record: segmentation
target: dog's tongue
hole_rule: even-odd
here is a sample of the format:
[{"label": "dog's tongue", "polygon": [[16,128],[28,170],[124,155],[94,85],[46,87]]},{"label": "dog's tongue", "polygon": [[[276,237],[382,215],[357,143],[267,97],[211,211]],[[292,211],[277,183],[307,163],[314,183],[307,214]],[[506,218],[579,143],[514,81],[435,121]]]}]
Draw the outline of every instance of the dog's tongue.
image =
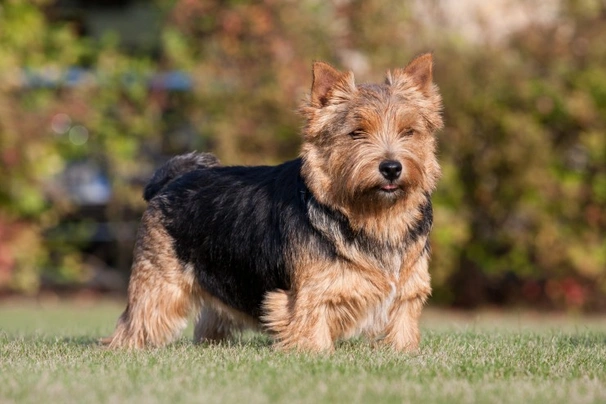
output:
[{"label": "dog's tongue", "polygon": [[382,186],[382,189],[387,191],[391,191],[397,189],[397,185],[393,184],[389,184]]}]

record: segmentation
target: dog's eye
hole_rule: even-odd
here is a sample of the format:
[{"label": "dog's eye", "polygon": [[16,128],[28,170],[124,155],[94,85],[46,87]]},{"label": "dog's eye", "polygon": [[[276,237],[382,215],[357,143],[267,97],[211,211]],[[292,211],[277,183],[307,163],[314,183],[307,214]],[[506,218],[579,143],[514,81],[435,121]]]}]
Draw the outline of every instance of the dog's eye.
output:
[{"label": "dog's eye", "polygon": [[366,137],[366,133],[362,130],[360,128],[349,133],[349,135],[352,139],[357,140],[358,140],[362,139]]},{"label": "dog's eye", "polygon": [[410,128],[409,128],[401,131],[401,136],[408,137],[414,135],[416,131],[414,129]]}]

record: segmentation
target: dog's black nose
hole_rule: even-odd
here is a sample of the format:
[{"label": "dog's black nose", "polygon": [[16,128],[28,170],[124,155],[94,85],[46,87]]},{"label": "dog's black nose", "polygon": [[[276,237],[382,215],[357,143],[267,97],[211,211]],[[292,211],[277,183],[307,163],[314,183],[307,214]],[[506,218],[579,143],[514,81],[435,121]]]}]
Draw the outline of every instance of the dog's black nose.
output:
[{"label": "dog's black nose", "polygon": [[400,162],[392,160],[387,160],[382,162],[381,162],[379,166],[379,170],[385,179],[392,181],[398,179],[402,171],[402,166]]}]

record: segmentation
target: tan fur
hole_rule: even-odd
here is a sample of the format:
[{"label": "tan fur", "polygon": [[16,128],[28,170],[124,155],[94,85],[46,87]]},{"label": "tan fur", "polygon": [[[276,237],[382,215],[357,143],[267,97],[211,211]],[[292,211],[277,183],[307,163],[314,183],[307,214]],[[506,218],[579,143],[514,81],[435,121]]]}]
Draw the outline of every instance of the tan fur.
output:
[{"label": "tan fur", "polygon": [[[268,291],[263,304],[262,325],[275,336],[277,348],[321,352],[332,352],[335,340],[361,335],[386,344],[399,351],[410,351],[418,347],[420,337],[418,323],[422,308],[431,291],[428,263],[427,232],[412,234],[425,215],[422,209],[440,176],[434,132],[442,127],[441,99],[432,79],[432,57],[428,54],[416,58],[405,68],[389,72],[384,85],[356,85],[352,72],[341,72],[324,63],[314,63],[312,91],[309,100],[301,109],[306,121],[301,155],[303,163],[301,175],[316,201],[345,216],[351,233],[366,235],[366,245],[356,244],[348,234],[335,230],[334,223],[319,217],[309,221],[331,246],[337,258],[329,261],[320,258],[316,251],[301,247],[289,256],[291,289]],[[120,318],[114,335],[104,341],[111,347],[138,348],[163,345],[175,339],[185,326],[191,311],[198,313],[194,336],[196,341],[220,341],[247,327],[258,327],[257,321],[227,306],[201,288],[189,267],[183,267],[176,258],[171,239],[161,225],[155,209],[149,209],[143,217],[137,244],[128,294],[128,306]],[[385,160],[401,161],[402,172],[395,182],[399,190],[395,193],[379,192],[386,182],[378,167]]]},{"label": "tan fur", "polygon": [[[384,243],[398,245],[404,243],[412,227],[420,218],[419,206],[425,201],[426,193],[433,191],[440,176],[440,169],[435,156],[436,143],[433,133],[442,126],[441,99],[432,80],[432,57],[428,54],[419,57],[405,68],[388,73],[387,87],[369,86],[356,87],[351,73],[342,73],[323,63],[314,64],[314,82],[309,102],[301,110],[307,119],[302,150],[303,164],[302,175],[317,200],[345,215],[354,231],[362,231]],[[304,252],[299,258],[291,290],[269,292],[265,301],[263,322],[275,334],[279,348],[318,351],[333,351],[335,340],[362,334],[382,341],[397,350],[408,351],[416,349],[419,342],[418,320],[424,303],[431,292],[425,235],[401,251],[377,257],[354,247],[340,236],[331,238],[341,258],[334,263],[317,262],[311,253]],[[390,159],[401,161],[403,168],[398,184],[408,192],[396,200],[381,200],[374,191],[385,181],[377,168],[382,161]],[[364,134],[360,140],[352,140],[346,133],[360,130]],[[334,234],[320,224],[317,228],[325,234]],[[411,130],[415,131],[410,137],[402,134]]]},{"label": "tan fur", "polygon": [[172,240],[158,223],[157,211],[149,209],[143,215],[134,252],[134,259],[128,291],[128,303],[126,309],[119,319],[113,335],[100,341],[110,348],[132,348],[159,347],[174,341],[184,329],[192,312],[199,312],[195,329],[195,338],[198,342],[219,340],[231,336],[233,332],[247,326],[256,327],[257,321],[223,304],[202,289],[195,279],[191,268],[185,268],[179,263],[172,246]]},{"label": "tan fur", "polygon": [[370,260],[363,261],[341,262],[336,266],[326,267],[322,263],[302,262],[292,290],[269,292],[264,303],[264,323],[275,335],[278,348],[311,351],[333,351],[334,341],[361,335],[380,340],[397,350],[408,351],[416,349],[419,342],[418,322],[423,305],[431,292],[427,253],[421,253],[426,240],[422,237],[410,250],[410,256],[416,257],[415,263],[405,259],[400,262],[400,268],[385,268]]}]

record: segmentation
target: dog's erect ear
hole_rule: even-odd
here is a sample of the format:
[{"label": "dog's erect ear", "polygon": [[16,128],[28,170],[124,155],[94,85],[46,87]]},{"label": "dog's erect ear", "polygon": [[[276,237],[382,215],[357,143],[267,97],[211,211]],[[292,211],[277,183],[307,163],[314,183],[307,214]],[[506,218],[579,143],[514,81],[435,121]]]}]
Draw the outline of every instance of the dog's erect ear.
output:
[{"label": "dog's erect ear", "polygon": [[398,82],[411,80],[413,85],[415,85],[423,94],[427,95],[431,89],[432,85],[433,76],[432,72],[433,68],[433,57],[431,53],[426,53],[417,57],[413,60],[403,69],[396,69],[393,73],[388,75],[387,80],[387,84],[397,84]]},{"label": "dog's erect ear", "polygon": [[352,72],[340,72],[328,64],[323,62],[313,62],[313,79],[311,93],[311,104],[318,107],[326,106],[331,98],[337,98],[342,99],[355,88],[354,78]]},{"label": "dog's erect ear", "polygon": [[404,73],[413,79],[413,80],[422,92],[426,93],[430,88],[432,83],[433,57],[431,53],[426,53],[416,58],[405,67]]}]

